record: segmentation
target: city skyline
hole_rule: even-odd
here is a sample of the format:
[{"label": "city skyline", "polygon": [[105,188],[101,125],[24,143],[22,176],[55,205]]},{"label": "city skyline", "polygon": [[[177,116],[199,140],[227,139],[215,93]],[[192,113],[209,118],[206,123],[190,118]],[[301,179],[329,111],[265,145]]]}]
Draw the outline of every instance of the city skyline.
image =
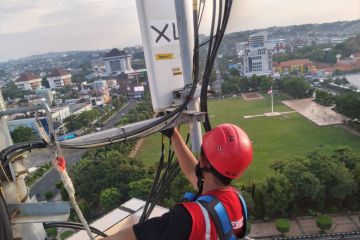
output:
[{"label": "city skyline", "polygon": [[[123,47],[141,44],[141,40],[135,2],[134,0],[123,0],[119,1],[113,0],[104,1],[94,0],[90,1],[80,0],[76,1],[64,0],[60,1],[50,0],[36,0],[24,3],[20,0],[1,0],[0,5],[0,62],[42,53],[65,51],[107,49],[114,47]],[[297,25],[309,23],[319,23],[352,20],[360,19],[360,0],[348,0],[331,2],[323,0],[288,1],[284,0],[245,0],[241,1],[235,0],[228,27],[227,33],[255,29],[265,28],[273,26],[280,26]],[[203,22],[202,33],[208,32],[211,9],[210,1],[206,1],[207,7]]]}]

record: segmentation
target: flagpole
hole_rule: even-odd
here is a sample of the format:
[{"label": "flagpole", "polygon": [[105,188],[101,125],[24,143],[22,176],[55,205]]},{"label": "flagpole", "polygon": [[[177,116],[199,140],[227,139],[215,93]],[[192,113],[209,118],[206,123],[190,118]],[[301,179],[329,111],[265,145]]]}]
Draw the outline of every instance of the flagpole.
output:
[{"label": "flagpole", "polygon": [[274,112],[273,109],[273,94],[272,85],[271,88],[271,100],[272,114]]}]

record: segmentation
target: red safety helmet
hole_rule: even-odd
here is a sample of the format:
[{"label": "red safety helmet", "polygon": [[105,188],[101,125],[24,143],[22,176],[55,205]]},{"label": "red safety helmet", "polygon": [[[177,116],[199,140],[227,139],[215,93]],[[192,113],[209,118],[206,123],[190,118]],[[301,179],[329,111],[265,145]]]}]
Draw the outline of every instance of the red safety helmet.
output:
[{"label": "red safety helmet", "polygon": [[211,165],[222,175],[232,179],[240,177],[243,171],[247,169],[252,160],[252,145],[250,140],[248,136],[242,129],[235,125],[231,124],[221,124],[205,134],[203,138],[202,148],[205,155]]}]

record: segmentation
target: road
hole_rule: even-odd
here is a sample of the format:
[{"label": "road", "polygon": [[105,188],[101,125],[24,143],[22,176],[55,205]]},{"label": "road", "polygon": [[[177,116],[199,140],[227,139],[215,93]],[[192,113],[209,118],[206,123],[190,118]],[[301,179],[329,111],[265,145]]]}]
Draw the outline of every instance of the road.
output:
[{"label": "road", "polygon": [[[48,191],[52,191],[55,195],[58,191],[55,186],[55,183],[59,182],[60,178],[58,172],[54,169],[52,169],[31,187],[29,195],[31,196],[37,196],[38,201],[42,201],[45,200],[44,194]],[[108,129],[114,127],[120,120],[123,116],[127,114],[129,110],[135,107],[137,103],[136,100],[129,100],[128,105],[120,111],[104,124],[104,126],[100,129],[103,130]],[[87,150],[79,149],[64,149],[63,154],[67,161],[68,167],[80,160]]]}]

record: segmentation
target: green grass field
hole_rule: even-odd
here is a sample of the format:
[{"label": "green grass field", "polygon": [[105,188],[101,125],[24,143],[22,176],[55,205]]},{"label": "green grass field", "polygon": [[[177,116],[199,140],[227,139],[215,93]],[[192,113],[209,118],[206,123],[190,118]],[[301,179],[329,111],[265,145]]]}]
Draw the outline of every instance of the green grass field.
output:
[{"label": "green grass field", "polygon": [[[282,159],[286,159],[292,156],[303,156],[319,147],[328,153],[335,147],[339,145],[346,145],[352,147],[354,150],[359,151],[360,141],[360,137],[350,133],[345,129],[339,126],[318,127],[313,123],[297,113],[291,113],[286,115],[273,117],[261,117],[249,119],[244,119],[243,116],[248,115],[256,115],[271,111],[270,99],[267,95],[263,100],[256,100],[246,101],[239,97],[216,100],[209,100],[209,114],[212,126],[226,122],[235,124],[241,127],[246,131],[253,142],[254,158],[252,165],[240,180],[247,182],[260,180],[271,172],[269,166],[273,160]],[[158,161],[160,153],[160,134],[155,134],[145,139],[143,146],[135,158],[142,160],[148,166],[153,165],[154,162]],[[274,102],[274,111],[292,111],[286,106],[279,101],[284,97],[276,96]],[[185,132],[187,127],[184,127]]]}]

